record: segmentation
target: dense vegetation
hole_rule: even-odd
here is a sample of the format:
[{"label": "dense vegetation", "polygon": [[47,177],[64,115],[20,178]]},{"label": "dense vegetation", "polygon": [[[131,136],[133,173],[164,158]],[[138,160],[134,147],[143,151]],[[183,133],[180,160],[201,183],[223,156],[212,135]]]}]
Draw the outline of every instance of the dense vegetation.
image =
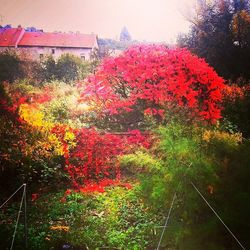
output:
[{"label": "dense vegetation", "polygon": [[[247,115],[250,97],[250,89],[246,79],[243,85],[229,84],[204,60],[192,54],[186,49],[169,49],[164,46],[138,45],[129,48],[117,57],[108,57],[101,61],[84,62],[70,55],[65,55],[55,61],[51,56],[40,62],[33,61],[26,55],[18,55],[11,50],[0,54],[0,114],[1,118],[0,131],[0,206],[22,183],[27,183],[28,225],[27,232],[29,249],[156,249],[159,243],[162,249],[240,249],[239,245],[204,202],[195,188],[199,190],[246,249],[250,247],[249,232],[250,188],[249,179],[250,147]],[[20,190],[0,211],[0,249],[9,249],[22,194]],[[24,249],[25,241],[24,208],[22,210],[13,249]],[[163,240],[159,242],[169,211],[170,216]]]},{"label": "dense vegetation", "polygon": [[209,1],[205,1],[197,1],[198,5],[195,9],[194,7],[195,13],[187,17],[190,22],[191,20],[191,30],[189,34],[182,34],[179,38],[179,45],[182,47],[186,47],[199,56],[206,59],[209,64],[214,67],[218,74],[229,80],[236,81],[238,80],[240,84],[248,83],[250,77],[249,73],[250,37],[250,9],[249,0],[229,0]]},{"label": "dense vegetation", "polygon": [[23,51],[18,53],[13,49],[9,49],[3,51],[0,55],[0,81],[2,82],[7,81],[11,83],[18,79],[24,79],[41,84],[44,82],[54,80],[60,80],[66,82],[71,82],[85,78],[87,74],[93,71],[94,67],[97,63],[97,58],[93,51],[92,57],[93,57],[92,62],[82,61],[80,58],[70,54],[63,54],[56,60],[51,56],[46,57],[46,58],[39,62],[33,59],[27,52]]}]

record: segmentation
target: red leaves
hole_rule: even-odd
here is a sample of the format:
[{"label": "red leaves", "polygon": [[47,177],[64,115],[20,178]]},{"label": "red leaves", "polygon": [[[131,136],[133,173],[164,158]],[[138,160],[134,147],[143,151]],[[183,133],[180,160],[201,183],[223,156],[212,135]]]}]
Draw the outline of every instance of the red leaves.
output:
[{"label": "red leaves", "polygon": [[32,97],[32,102],[36,103],[37,104],[41,104],[47,102],[49,102],[52,98],[52,96],[47,93],[40,93],[42,94],[37,94]]},{"label": "red leaves", "polygon": [[100,182],[89,181],[86,183],[84,187],[80,187],[74,190],[68,189],[65,191],[64,195],[61,199],[60,201],[62,202],[66,202],[66,197],[72,193],[73,192],[89,193],[93,193],[96,192],[101,193],[105,192],[105,188],[111,186],[118,186],[123,187],[127,189],[131,189],[132,187],[133,186],[129,183],[125,183],[118,181],[120,180],[107,179],[108,178],[98,181]]},{"label": "red leaves", "polygon": [[[104,192],[104,187],[111,185],[121,185],[120,180],[121,176],[119,163],[116,157],[130,150],[134,147],[132,146],[149,148],[150,146],[149,135],[144,135],[138,130],[133,130],[123,134],[104,134],[97,132],[94,128],[88,129],[85,128],[73,130],[64,125],[57,125],[50,131],[53,133],[59,138],[63,145],[65,162],[66,166],[65,168],[71,178],[73,187],[84,192],[96,191],[100,192]],[[76,140],[76,146],[70,150],[67,143],[68,142],[64,140],[65,134],[69,130],[74,133]],[[130,187],[125,184],[126,189]]]},{"label": "red leaves", "polygon": [[128,135],[127,136],[126,140],[128,145],[139,146],[146,148],[149,148],[151,145],[151,143],[149,139],[150,138],[149,135],[144,135],[138,130],[130,130]]},{"label": "red leaves", "polygon": [[205,120],[214,121],[220,118],[220,102],[222,97],[221,92],[224,86],[223,79],[219,77],[213,69],[203,60],[191,54],[187,50],[181,49],[168,49],[163,46],[158,46],[149,45],[145,46],[135,46],[129,49],[119,56],[115,58],[107,58],[99,68],[94,76],[89,77],[84,90],[81,96],[81,100],[97,104],[102,113],[108,111],[111,115],[126,111],[131,111],[137,104],[139,100],[144,100],[146,104],[144,110],[147,114],[158,115],[163,118],[164,114],[163,110],[171,103],[180,107],[187,107],[195,115]]},{"label": "red leaves", "polygon": [[159,115],[162,119],[164,116],[165,111],[162,109],[158,109],[160,110],[153,108],[148,108],[144,110],[144,115],[154,116]]},{"label": "red leaves", "polygon": [[107,179],[103,179],[97,183],[91,183],[91,182],[86,185],[82,188],[79,189],[80,192],[86,193],[93,192],[97,192],[101,193],[105,192],[105,189],[106,187],[116,185],[114,186],[119,186],[123,187],[127,189],[131,189],[132,187],[132,185],[128,183],[123,183],[118,180]]},{"label": "red leaves", "polygon": [[76,135],[77,145],[70,153],[69,164],[66,168],[74,183],[75,187],[79,187],[89,182],[89,180],[98,180],[111,177],[115,178],[119,178],[119,171],[116,167],[118,163],[116,158],[122,151],[122,145],[121,140],[119,136],[108,134],[104,134],[102,135],[93,129],[83,129],[76,131]]},{"label": "red leaves", "polygon": [[66,190],[64,195],[66,196],[72,193],[72,190],[68,189]]},{"label": "red leaves", "polygon": [[35,193],[34,192],[31,196],[31,201],[33,202],[39,198],[39,194]]},{"label": "red leaves", "polygon": [[[66,124],[54,123],[50,122],[46,125],[46,120],[41,117],[41,130],[39,130],[42,140],[39,140],[40,145],[37,151],[34,151],[33,145],[36,144],[37,130],[33,123],[29,123],[25,119],[17,126],[13,124],[17,138],[15,145],[16,151],[21,152],[21,157],[29,157],[33,161],[39,160],[40,156],[44,159],[49,160],[50,155],[61,156],[63,155],[65,168],[71,179],[74,188],[83,192],[88,192],[93,191],[104,192],[104,187],[112,185],[119,185],[128,188],[132,187],[128,184],[120,183],[121,173],[118,158],[120,155],[134,150],[134,147],[144,147],[148,148],[150,145],[149,136],[143,134],[138,130],[129,131],[128,133],[116,134],[99,132],[93,128],[88,129],[84,128],[79,129],[73,128]],[[40,91],[29,93],[18,92],[14,89],[0,99],[0,104],[5,116],[8,120],[10,115],[15,117],[15,121],[20,118],[19,113],[24,115],[24,111],[29,111],[30,108],[38,110],[43,107],[40,103],[49,102],[53,95],[52,90]],[[107,88],[103,87],[101,83],[97,83],[94,92],[100,96],[110,94],[110,100],[106,100],[106,105],[109,105],[110,111],[112,108],[113,89],[109,88],[107,93]],[[114,112],[123,109],[130,113],[133,100],[124,100],[124,102],[116,105]],[[32,201],[37,200],[38,194],[32,194]],[[11,159],[11,153],[4,154],[4,156]],[[67,190],[65,195],[69,195],[72,190]],[[60,201],[65,202],[65,197]],[[39,153],[44,151],[44,155]],[[37,116],[33,115],[32,119]],[[25,104],[20,107],[21,104]]]},{"label": "red leaves", "polygon": [[243,99],[246,94],[249,87],[249,85],[242,87],[240,87],[236,85],[230,85],[232,86],[226,85],[223,91],[223,95],[224,101],[234,102],[238,99]]},{"label": "red leaves", "polygon": [[[89,106],[94,105],[96,108],[97,117],[112,115],[137,111],[141,114],[158,117],[156,119],[164,119],[166,114],[166,110],[178,110],[182,109],[189,110],[189,114],[208,121],[213,122],[220,118],[220,104],[222,96],[221,92],[224,86],[223,79],[219,77],[211,67],[203,60],[191,54],[187,50],[177,49],[168,49],[163,46],[148,46],[136,46],[131,48],[118,57],[114,58],[107,58],[98,69],[95,75],[90,76],[85,84],[84,89],[81,95],[81,101],[89,103]],[[147,136],[143,135],[139,130],[130,131],[126,136],[122,136],[109,134],[100,134],[96,131],[92,129],[82,129],[77,132],[77,145],[70,153],[67,169],[71,177],[75,187],[81,187],[83,191],[96,190],[103,191],[102,179],[120,178],[119,166],[117,160],[117,156],[123,153],[132,150],[133,146],[149,148],[151,144]],[[84,189],[80,186],[84,184]],[[99,184],[93,184],[92,181]]]},{"label": "red leaves", "polygon": [[18,110],[21,104],[23,104],[27,101],[27,97],[23,96],[19,93],[14,93],[11,97],[11,101],[6,98],[5,96],[0,98],[0,104],[1,110],[6,112],[6,114],[14,120],[20,123],[22,122],[22,119],[19,117]]},{"label": "red leaves", "polygon": [[102,193],[105,192],[105,187],[118,184],[118,181],[109,179],[104,179],[98,182],[99,183],[91,182],[87,183],[84,187],[80,188],[80,192],[86,193],[91,192],[98,192]]}]

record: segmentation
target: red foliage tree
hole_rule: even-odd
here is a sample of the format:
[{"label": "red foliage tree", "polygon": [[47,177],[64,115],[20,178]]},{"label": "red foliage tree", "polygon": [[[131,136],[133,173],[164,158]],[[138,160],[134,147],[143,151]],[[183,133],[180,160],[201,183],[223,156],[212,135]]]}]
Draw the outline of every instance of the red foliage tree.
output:
[{"label": "red foliage tree", "polygon": [[84,85],[84,89],[81,96],[81,101],[93,103],[98,107],[99,115],[113,115],[132,112],[136,110],[142,116],[146,114],[150,114],[158,117],[159,119],[165,116],[165,111],[177,108],[188,110],[190,116],[194,116],[207,121],[213,122],[220,118],[220,104],[222,96],[221,92],[224,86],[224,82],[208,64],[203,60],[193,55],[188,51],[184,49],[169,49],[164,46],[146,45],[132,47],[119,56],[114,58],[107,58],[103,62],[94,75],[90,76]]}]

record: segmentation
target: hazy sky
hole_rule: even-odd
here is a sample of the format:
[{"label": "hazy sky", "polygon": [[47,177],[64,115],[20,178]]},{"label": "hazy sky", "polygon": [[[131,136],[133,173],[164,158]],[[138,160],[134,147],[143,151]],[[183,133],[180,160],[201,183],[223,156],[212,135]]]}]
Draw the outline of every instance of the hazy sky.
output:
[{"label": "hazy sky", "polygon": [[102,0],[0,0],[0,22],[2,25],[11,24],[15,27],[20,24],[24,27],[28,27],[32,26],[43,29],[46,31],[62,31],[66,32],[71,31],[75,32],[79,31],[82,33],[95,33],[102,38],[118,38],[123,25],[127,27],[133,39],[152,41],[164,41],[168,42],[175,41],[176,35],[180,32],[184,32],[188,31],[189,24],[185,19],[181,13],[182,8],[187,5],[191,6],[191,2],[195,0]]}]

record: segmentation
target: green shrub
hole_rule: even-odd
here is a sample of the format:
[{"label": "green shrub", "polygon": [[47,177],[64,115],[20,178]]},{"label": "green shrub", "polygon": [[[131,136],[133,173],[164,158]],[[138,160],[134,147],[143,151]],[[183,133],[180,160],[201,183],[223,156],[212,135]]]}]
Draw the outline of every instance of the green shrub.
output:
[{"label": "green shrub", "polygon": [[[249,155],[246,150],[249,146],[249,142],[242,143],[242,136],[238,133],[232,134],[218,130],[206,130],[195,127],[189,127],[181,125],[177,123],[172,123],[157,130],[158,137],[152,149],[148,151],[139,151],[134,154],[122,156],[121,159],[122,167],[131,171],[140,179],[141,185],[141,196],[145,202],[154,208],[155,213],[160,214],[167,214],[175,192],[177,196],[171,216],[169,229],[166,234],[162,243],[165,248],[170,247],[176,247],[180,249],[224,249],[228,247],[233,249],[237,249],[237,244],[230,236],[226,230],[207,206],[192,186],[191,182],[195,184],[204,196],[208,199],[210,203],[219,213],[228,225],[237,234],[243,239],[246,245],[249,244],[246,234],[249,228],[247,212],[250,208],[250,200],[246,198],[250,188],[249,182],[246,177],[249,176],[249,164],[250,160]],[[164,217],[162,224],[166,221]]]},{"label": "green shrub", "polygon": [[233,102],[229,102],[225,103],[225,107],[223,111],[223,116],[235,126],[237,126],[237,129],[242,132],[245,138],[249,138],[250,136],[250,124],[249,119],[250,99],[250,91],[248,91],[244,97],[245,98],[238,98]]},{"label": "green shrub", "polygon": [[87,61],[83,61],[78,57],[71,54],[63,54],[58,58],[57,62],[52,56],[48,56],[45,60],[41,62],[43,70],[43,77],[44,81],[48,81],[49,82],[55,80],[63,81],[69,83],[76,80],[83,79],[92,71],[94,66],[91,62]]},{"label": "green shrub", "polygon": [[[85,77],[88,71],[86,68],[87,68],[88,64],[83,62],[80,58],[73,55],[68,54],[64,54],[62,55],[61,55],[56,64],[56,75],[57,79],[67,82],[73,81],[81,79]],[[87,71],[85,72],[84,72],[85,70]]]},{"label": "green shrub", "polygon": [[[145,206],[138,197],[138,188],[136,184],[133,189],[128,190],[121,187],[117,187],[109,188],[104,194],[92,194],[88,195],[79,193],[72,193],[66,197],[66,201],[62,202],[63,192],[52,193],[48,194],[39,194],[39,198],[35,201],[28,204],[29,208],[28,222],[29,228],[29,249],[56,249],[65,244],[82,249],[96,249],[106,247],[110,249],[114,248],[127,249],[145,249],[148,247],[155,247],[157,238],[154,234],[154,229],[158,222],[158,216],[151,213],[149,207]],[[0,232],[4,235],[11,235],[15,223],[7,223],[3,221]],[[19,236],[15,242],[16,249],[23,244],[23,222],[21,221],[18,231]],[[12,210],[4,211],[0,211],[0,218],[15,218],[14,212],[18,205],[16,203]],[[2,250],[7,247],[11,237],[1,237],[0,246]]]},{"label": "green shrub", "polygon": [[0,53],[0,82],[4,81],[13,82],[18,78],[21,78],[24,74],[24,73],[21,66],[21,61],[15,51],[10,50],[6,50]]},{"label": "green shrub", "polygon": [[45,60],[41,62],[43,69],[43,77],[44,81],[51,81],[55,79],[56,79],[57,75],[57,73],[56,62],[52,56],[48,56]]}]

